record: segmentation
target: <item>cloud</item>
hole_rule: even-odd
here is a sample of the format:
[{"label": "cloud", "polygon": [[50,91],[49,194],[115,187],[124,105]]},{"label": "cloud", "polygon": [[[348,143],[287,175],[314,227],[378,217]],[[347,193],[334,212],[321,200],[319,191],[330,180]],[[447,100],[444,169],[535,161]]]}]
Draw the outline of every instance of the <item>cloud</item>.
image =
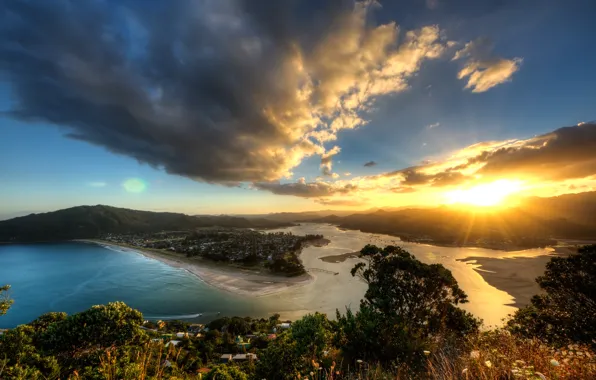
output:
[{"label": "cloud", "polygon": [[366,177],[363,181],[373,183],[385,184],[392,186],[397,182],[397,186],[389,189],[394,192],[408,192],[412,189],[435,187],[455,186],[504,178],[522,180],[532,182],[579,180],[596,176],[596,123],[583,123],[579,125],[560,128],[548,133],[524,140],[488,141],[475,144],[461,149],[442,161],[429,163]]},{"label": "cloud", "polygon": [[342,174],[344,174],[344,176],[350,176],[353,174],[350,172],[346,172]]},{"label": "cloud", "polygon": [[107,183],[105,182],[97,181],[95,182],[91,182],[87,183],[87,186],[92,187],[106,187],[107,185]]},{"label": "cloud", "polygon": [[336,173],[332,173],[332,157],[338,154],[341,150],[339,146],[335,146],[330,150],[321,155],[321,162],[320,166],[322,174],[325,176],[336,177],[334,178],[340,177]]},{"label": "cloud", "polygon": [[466,89],[470,89],[476,93],[484,92],[500,84],[510,81],[514,73],[518,71],[523,60],[520,58],[506,59],[494,56],[492,53],[493,45],[491,41],[486,38],[479,38],[466,44],[463,48],[455,53],[453,60],[467,59],[463,67],[458,74],[458,79],[467,79]]},{"label": "cloud", "polygon": [[377,165],[378,164],[374,161],[371,161],[367,162],[362,166],[367,167],[372,167]]},{"label": "cloud", "polygon": [[392,192],[400,194],[405,193],[412,193],[417,191],[416,188],[408,186],[399,186],[401,187],[397,187],[390,189]]},{"label": "cloud", "polygon": [[165,7],[158,1],[131,2],[81,1],[34,1],[4,1],[0,18],[0,73],[12,89],[15,101],[8,115],[22,120],[39,121],[62,128],[68,137],[97,145],[171,173],[206,182],[233,185],[243,182],[269,182],[292,176],[292,170],[307,157],[326,154],[325,144],[335,140],[339,131],[365,125],[364,115],[371,110],[376,98],[406,90],[410,78],[417,74],[424,61],[439,58],[446,48],[437,26],[427,26],[398,35],[398,27],[393,23],[375,25],[370,21],[375,2],[311,1],[307,4],[290,0],[267,2],[247,0],[198,1],[182,0]]},{"label": "cloud", "polygon": [[308,183],[301,177],[296,183],[281,183],[277,182],[259,183],[254,183],[252,186],[257,189],[269,191],[278,195],[291,195],[306,198],[313,198],[326,197],[341,194],[348,194],[357,190],[356,186],[351,184],[339,185],[321,181]]},{"label": "cloud", "polygon": [[332,206],[349,206],[353,207],[366,205],[368,203],[364,200],[358,199],[317,199],[316,202],[323,205]]},{"label": "cloud", "polygon": [[438,122],[435,123],[427,125],[428,130],[429,129],[432,129],[440,126],[440,123]]}]

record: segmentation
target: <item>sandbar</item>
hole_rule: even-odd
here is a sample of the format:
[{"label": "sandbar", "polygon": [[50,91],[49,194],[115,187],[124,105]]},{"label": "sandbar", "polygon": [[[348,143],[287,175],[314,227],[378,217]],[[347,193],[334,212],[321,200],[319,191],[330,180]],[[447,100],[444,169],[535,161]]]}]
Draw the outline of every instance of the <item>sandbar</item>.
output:
[{"label": "sandbar", "polygon": [[357,258],[360,256],[360,252],[350,252],[342,254],[320,257],[319,259],[325,262],[331,263],[335,263],[344,262],[346,259],[351,258]]},{"label": "sandbar", "polygon": [[520,308],[528,305],[533,296],[542,292],[535,280],[539,276],[543,275],[545,270],[546,265],[552,257],[559,255],[568,255],[574,251],[568,247],[554,247],[552,254],[530,257],[522,256],[516,256],[500,258],[482,257],[468,257],[458,260],[471,265],[484,279],[488,283],[496,288],[504,291],[511,295],[516,300],[508,306],[512,306]]}]

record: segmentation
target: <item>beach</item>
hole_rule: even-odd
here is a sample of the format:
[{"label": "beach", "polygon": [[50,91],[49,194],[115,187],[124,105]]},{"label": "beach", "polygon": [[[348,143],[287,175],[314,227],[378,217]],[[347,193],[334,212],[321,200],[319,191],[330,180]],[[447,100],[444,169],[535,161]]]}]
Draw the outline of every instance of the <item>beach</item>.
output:
[{"label": "beach", "polygon": [[82,239],[74,241],[100,245],[139,254],[147,258],[159,261],[170,266],[183,269],[196,276],[207,284],[216,288],[240,295],[255,297],[267,296],[309,284],[313,281],[313,277],[308,273],[294,277],[286,277],[247,268],[234,267],[224,264],[219,264],[200,258],[189,258],[180,254],[166,252],[154,249],[142,248],[93,239]]}]

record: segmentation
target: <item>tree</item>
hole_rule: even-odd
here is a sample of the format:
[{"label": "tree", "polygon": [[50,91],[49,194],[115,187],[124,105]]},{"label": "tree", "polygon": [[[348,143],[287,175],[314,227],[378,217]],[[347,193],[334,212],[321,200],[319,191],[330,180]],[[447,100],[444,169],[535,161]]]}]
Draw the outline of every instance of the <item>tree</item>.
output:
[{"label": "tree", "polygon": [[237,367],[233,365],[226,365],[223,364],[214,366],[210,371],[205,377],[206,380],[247,380],[248,378],[247,374]]},{"label": "tree", "polygon": [[298,353],[296,340],[295,342],[289,333],[285,333],[279,335],[277,339],[269,344],[269,345],[259,356],[259,360],[256,367],[256,379],[274,379],[278,380],[295,379],[300,370],[304,368],[303,363]]},{"label": "tree", "polygon": [[511,332],[528,337],[537,337],[555,344],[566,344],[570,342],[576,342],[588,344],[596,347],[596,285],[596,245],[590,245],[579,248],[578,252],[567,257],[554,257],[547,263],[544,275],[535,279],[545,294],[535,295],[531,300],[531,304],[517,311],[507,325]]},{"label": "tree", "polygon": [[389,246],[382,249],[372,245],[366,245],[361,251],[361,256],[367,259],[367,263],[359,263],[351,271],[352,275],[360,277],[368,284],[368,288],[356,314],[348,310],[344,317],[337,311],[338,329],[336,341],[348,358],[379,361],[384,365],[396,360],[414,363],[423,357],[422,351],[433,348],[441,338],[443,344],[478,330],[480,322],[470,314],[458,308],[457,305],[467,302],[467,296],[459,287],[451,272],[439,264],[424,264],[402,248]]},{"label": "tree", "polygon": [[0,286],[0,316],[5,315],[6,313],[9,309],[13,302],[13,300],[9,298],[6,292],[10,289],[10,285],[3,285],[5,286]]},{"label": "tree", "polygon": [[309,361],[321,358],[323,351],[327,350],[332,341],[333,332],[331,324],[326,315],[316,312],[317,313],[307,315],[292,324],[291,333],[292,338],[296,341],[296,347],[297,353],[301,356],[305,356]]},{"label": "tree", "polygon": [[143,322],[142,314],[138,311],[131,308],[122,302],[114,302],[106,305],[97,305],[85,311],[69,316],[65,319],[50,324],[41,337],[44,348],[49,352],[59,353],[94,347],[98,348],[127,345],[144,339],[145,335],[139,328]]}]

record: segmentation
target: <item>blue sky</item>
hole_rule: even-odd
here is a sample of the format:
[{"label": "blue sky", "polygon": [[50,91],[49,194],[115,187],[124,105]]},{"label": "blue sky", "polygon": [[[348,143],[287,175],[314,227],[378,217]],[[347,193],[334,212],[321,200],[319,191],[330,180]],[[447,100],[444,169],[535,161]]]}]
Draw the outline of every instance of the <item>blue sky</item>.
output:
[{"label": "blue sky", "polygon": [[[395,21],[401,30],[395,46],[403,45],[405,32],[435,25],[440,35],[441,53],[436,57],[420,60],[418,68],[403,75],[407,88],[376,95],[365,110],[356,110],[366,122],[354,129],[337,130],[333,139],[319,141],[311,153],[300,152],[294,160],[271,164],[260,158],[243,166],[253,156],[250,143],[265,153],[269,143],[290,155],[285,138],[270,139],[267,127],[252,134],[248,124],[225,124],[230,112],[212,114],[222,103],[209,106],[210,124],[199,124],[203,117],[192,112],[197,131],[196,147],[162,132],[153,134],[145,126],[135,130],[145,141],[168,140],[168,145],[157,149],[130,147],[136,141],[132,131],[123,141],[104,138],[111,120],[98,114],[93,124],[72,115],[74,108],[93,110],[88,103],[70,103],[70,97],[54,94],[41,87],[44,73],[31,63],[32,70],[23,75],[14,64],[12,35],[0,38],[0,109],[5,113],[0,119],[0,218],[85,204],[103,204],[149,210],[167,210],[191,213],[257,213],[351,207],[396,206],[419,202],[430,187],[412,188],[401,173],[393,184],[408,191],[400,194],[364,184],[372,177],[416,166],[421,173],[433,171],[420,164],[424,161],[442,162],[456,151],[479,142],[532,138],[561,128],[596,119],[596,80],[594,47],[596,4],[590,1],[483,1],[436,1],[388,2],[367,12],[368,29]],[[519,57],[517,70],[499,83],[480,93],[465,88],[467,79],[458,79],[458,72],[473,62],[511,61]],[[258,13],[236,13],[236,2],[230,0],[228,9],[201,7],[205,23],[225,16],[256,29],[254,43],[265,44],[269,35],[259,32]],[[102,9],[109,21],[112,14],[136,15],[150,31],[168,27],[145,20],[138,2],[125,2],[123,6],[108,2]],[[491,41],[488,55],[451,59],[469,43],[483,37]],[[97,95],[79,82],[58,87],[66,94],[78,94],[88,102],[99,102]],[[333,177],[321,175],[321,149],[328,152],[336,145],[342,150],[331,157]],[[51,38],[44,43],[59,44],[63,36],[49,23],[36,26]],[[233,133],[234,143],[221,142],[221,151],[212,151],[224,137],[204,133],[205,128]],[[90,52],[77,58],[95,60],[86,67],[95,67],[111,50]],[[310,31],[302,53],[330,36]],[[127,49],[130,62],[143,57],[142,68],[154,64],[142,51]],[[141,180],[147,186],[139,192],[127,191],[123,184],[132,178]],[[245,104],[265,108],[276,101],[265,94]],[[40,52],[33,37],[21,46],[25,51]],[[16,7],[6,14],[23,16],[36,10]],[[172,109],[192,98],[184,94],[167,105]],[[144,122],[150,125],[163,115],[154,109]],[[133,87],[108,91],[112,100]],[[192,102],[213,102],[207,91]],[[198,81],[192,92],[212,85],[209,81]],[[276,49],[270,60],[285,59],[282,49]],[[235,77],[222,66],[219,80]],[[589,180],[592,174],[564,179],[566,186],[570,180]],[[79,11],[63,17],[84,18],[84,5]],[[166,74],[152,85],[167,86],[168,78]],[[241,171],[263,174],[241,175],[234,172],[235,161]],[[221,92],[221,102],[237,102],[242,92],[225,101]],[[172,130],[190,128],[186,122],[171,126]],[[22,105],[26,117],[11,112]],[[162,90],[142,88],[155,97]],[[18,26],[5,23],[7,30],[18,32]],[[326,192],[311,194],[308,189],[324,188]],[[174,13],[171,19],[164,16],[163,25],[180,16]],[[82,70],[78,60],[68,70]],[[271,88],[257,84],[258,91],[265,92]],[[317,74],[318,84],[330,77]],[[210,169],[224,160],[221,171]],[[136,103],[127,101],[122,107],[134,108]],[[125,29],[116,29],[115,35],[125,35]],[[70,132],[80,135],[77,139],[66,136]],[[64,57],[77,54],[65,49]],[[306,185],[304,192],[291,192]],[[132,28],[135,38],[142,32]],[[376,166],[362,166],[372,160]],[[313,67],[313,72],[320,73],[321,67]],[[73,79],[66,74],[62,82]],[[181,83],[190,79],[175,78]]]}]

